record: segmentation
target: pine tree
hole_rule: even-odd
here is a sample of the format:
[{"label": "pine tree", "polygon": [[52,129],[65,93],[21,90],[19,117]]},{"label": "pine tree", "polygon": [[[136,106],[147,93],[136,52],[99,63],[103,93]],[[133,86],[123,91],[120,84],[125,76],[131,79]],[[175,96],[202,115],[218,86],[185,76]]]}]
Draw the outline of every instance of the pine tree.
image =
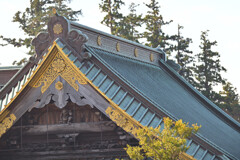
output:
[{"label": "pine tree", "polygon": [[195,75],[197,82],[195,86],[198,90],[202,92],[205,96],[214,102],[218,102],[219,94],[213,90],[213,86],[226,83],[222,76],[220,72],[226,72],[226,70],[220,63],[220,55],[217,51],[212,51],[212,47],[216,46],[218,42],[214,41],[212,42],[208,39],[208,29],[207,31],[203,31],[201,35],[201,43],[199,47],[200,47],[201,51],[200,53],[196,55],[198,62],[194,71],[195,71]]},{"label": "pine tree", "polygon": [[131,3],[129,7],[129,9],[130,13],[127,16],[123,17],[122,21],[119,24],[119,28],[117,30],[117,35],[124,38],[129,40],[138,42],[138,40],[140,37],[139,31],[136,28],[141,26],[143,22],[142,21],[142,15],[137,15],[136,12],[136,7],[139,6],[134,3]]},{"label": "pine tree", "polygon": [[121,6],[125,4],[122,0],[101,0],[101,4],[100,2],[99,7],[101,11],[102,12],[106,13],[106,14],[102,21],[101,20],[101,24],[103,24],[110,28],[110,30],[111,34],[116,35],[117,35],[117,31],[119,28],[119,24],[121,20],[122,22],[123,16],[119,11],[121,7]]},{"label": "pine tree", "polygon": [[160,8],[159,3],[155,0],[150,0],[152,1],[148,4],[145,4],[149,10],[147,13],[147,14],[144,19],[144,22],[146,26],[146,30],[143,35],[144,36],[142,37],[147,39],[147,41],[146,45],[156,48],[158,45],[166,51],[168,51],[170,47],[170,45],[168,41],[172,39],[172,37],[163,32],[163,31],[162,27],[171,23],[172,21],[173,20],[165,22],[160,12]]},{"label": "pine tree", "polygon": [[[12,45],[15,47],[23,47],[23,46],[29,49],[28,53],[26,54],[30,55],[34,55],[34,50],[31,44],[32,39],[40,32],[45,31],[49,17],[52,13],[52,9],[55,8],[58,12],[60,15],[64,16],[68,19],[73,21],[78,20],[77,16],[81,14],[81,10],[75,11],[74,11],[66,5],[72,1],[70,0],[30,0],[30,7],[27,7],[23,13],[19,11],[15,13],[15,15],[13,18],[13,22],[15,22],[19,23],[19,28],[21,28],[24,32],[26,36],[26,38],[7,38],[1,35],[0,38],[1,39],[7,43],[3,44],[0,44],[3,46],[8,45]],[[26,57],[19,62],[17,64],[15,60],[14,64],[20,65],[26,62]]]},{"label": "pine tree", "polygon": [[220,91],[220,94],[222,97],[221,101],[219,106],[225,111],[235,118],[235,119],[239,120],[240,116],[240,106],[239,95],[237,93],[236,87],[235,89],[230,82],[227,82],[223,87],[223,91]]},{"label": "pine tree", "polygon": [[192,39],[188,38],[184,38],[181,34],[181,29],[183,29],[183,26],[178,25],[178,31],[177,35],[174,36],[174,40],[177,42],[175,46],[174,44],[171,50],[176,52],[176,54],[175,58],[177,61],[177,62],[182,68],[179,72],[179,74],[185,78],[189,83],[194,84],[196,83],[194,79],[193,71],[193,67],[194,59],[192,55],[193,52],[188,49],[190,44],[191,42],[192,44]]}]

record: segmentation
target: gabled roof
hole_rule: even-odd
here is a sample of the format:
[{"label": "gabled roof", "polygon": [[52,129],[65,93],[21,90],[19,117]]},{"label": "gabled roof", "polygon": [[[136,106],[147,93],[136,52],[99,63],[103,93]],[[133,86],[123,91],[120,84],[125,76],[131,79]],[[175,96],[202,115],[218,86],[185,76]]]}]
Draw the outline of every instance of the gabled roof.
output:
[{"label": "gabled roof", "polygon": [[[179,83],[177,79],[173,77],[166,68],[167,66],[166,62],[162,61],[160,62],[163,66],[158,67],[153,65],[141,62],[137,62],[131,59],[124,57],[119,56],[109,52],[98,49],[92,48],[97,56],[100,60],[105,62],[113,70],[118,73],[121,78],[130,85],[134,87],[137,91],[158,107],[159,109],[175,119],[184,119],[182,120],[191,124],[197,123],[203,125],[199,132],[200,135],[210,141],[217,146],[222,146],[220,147],[234,155],[240,156],[239,150],[240,140],[239,128],[236,128],[240,125],[236,122],[236,126],[232,127],[220,116],[208,107],[209,104],[204,103],[200,98],[195,95],[187,88],[180,83]],[[224,136],[224,139],[220,138]],[[174,72],[176,71],[169,71]]]},{"label": "gabled roof", "polygon": [[[22,68],[18,73],[3,89],[0,93],[0,122],[7,118],[12,112],[16,110],[12,104],[21,101],[20,99],[16,100],[22,93],[34,90],[32,87],[41,88],[36,94],[43,94],[48,88],[54,80],[54,77],[48,85],[42,77],[52,75],[46,72],[47,68],[52,63],[53,57],[50,56],[55,47],[55,54],[59,50],[65,61],[69,61],[69,66],[75,71],[73,76],[78,76],[72,80],[68,79],[62,75],[54,75],[61,76],[76,90],[86,82],[113,107],[118,110],[134,124],[140,126],[151,126],[156,127],[160,125],[163,126],[162,117],[167,116],[175,120],[182,118],[186,122],[202,124],[202,128],[198,134],[193,136],[192,140],[187,143],[190,147],[187,153],[194,156],[197,159],[217,159],[223,154],[232,159],[240,159],[238,148],[240,144],[239,123],[234,120],[218,108],[192,87],[165,63],[165,53],[158,49],[154,49],[126,40],[74,23],[70,23],[62,17],[58,16],[52,18],[49,23],[48,28],[49,33],[40,33],[33,42],[36,48],[37,58],[33,59]],[[105,112],[108,106],[102,106],[101,111]],[[49,51],[46,49],[53,44]],[[42,82],[46,88],[42,89]],[[54,31],[54,27],[59,30]],[[86,43],[87,36],[89,40]],[[85,48],[83,45],[86,41]],[[20,115],[16,115],[18,119]]]}]

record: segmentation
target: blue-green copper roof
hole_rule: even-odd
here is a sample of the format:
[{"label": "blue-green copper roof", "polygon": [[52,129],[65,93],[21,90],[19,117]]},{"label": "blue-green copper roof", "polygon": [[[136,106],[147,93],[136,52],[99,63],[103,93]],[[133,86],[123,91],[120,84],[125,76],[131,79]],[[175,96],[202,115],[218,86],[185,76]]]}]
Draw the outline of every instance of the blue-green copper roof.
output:
[{"label": "blue-green copper roof", "polygon": [[214,113],[208,109],[208,107],[197,97],[192,93],[187,88],[182,85],[165,70],[160,66],[156,66],[113,54],[99,49],[91,48],[98,56],[104,62],[114,70],[128,83],[132,85],[142,94],[157,104],[158,104],[159,109],[163,108],[169,112],[173,116],[178,119],[182,119],[186,122],[190,122],[190,124],[196,123],[202,125],[202,127],[199,132],[199,134],[214,144],[231,154],[240,159],[240,154],[239,150],[240,144],[240,136],[239,132],[225,122]]}]

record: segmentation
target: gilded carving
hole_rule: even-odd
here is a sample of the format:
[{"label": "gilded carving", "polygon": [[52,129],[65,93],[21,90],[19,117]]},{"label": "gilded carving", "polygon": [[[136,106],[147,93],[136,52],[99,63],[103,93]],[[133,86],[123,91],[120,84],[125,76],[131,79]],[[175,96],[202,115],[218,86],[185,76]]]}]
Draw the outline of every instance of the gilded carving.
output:
[{"label": "gilded carving", "polygon": [[137,57],[138,57],[138,49],[136,47],[134,50],[134,56]]},{"label": "gilded carving", "polygon": [[101,37],[99,35],[97,38],[97,42],[98,46],[101,46],[102,45],[101,41]]},{"label": "gilded carving", "polygon": [[120,49],[120,45],[118,41],[116,45],[116,49],[119,53]]},{"label": "gilded carving", "polygon": [[63,88],[63,83],[59,81],[55,83],[55,88],[58,90],[62,90]]},{"label": "gilded carving", "polygon": [[118,111],[112,107],[110,105],[106,110],[105,112],[110,116],[110,119],[114,121],[117,125],[125,130],[125,131],[130,133],[134,135],[136,134],[136,131],[137,127],[122,114]]},{"label": "gilded carving", "polygon": [[62,25],[57,23],[57,25],[56,23],[53,27],[53,30],[55,34],[59,34],[62,33],[63,29]]},{"label": "gilded carving", "polygon": [[62,72],[65,68],[66,66],[66,65],[62,59],[58,58],[59,59],[55,59],[52,63],[52,66],[54,70],[58,73]]},{"label": "gilded carving", "polygon": [[16,116],[13,114],[9,115],[11,116],[5,118],[2,122],[1,124],[0,122],[0,138],[5,132],[6,134],[7,129],[8,129],[12,126],[14,121],[16,120]]},{"label": "gilded carving", "polygon": [[77,92],[78,90],[78,86],[76,82],[77,80],[79,84],[87,84],[87,82],[81,75],[77,73],[73,67],[69,62],[65,61],[63,57],[58,53],[57,54],[53,60],[42,75],[40,77],[37,81],[37,82],[32,86],[36,88],[41,86],[43,84],[42,89],[41,87],[41,91],[43,94],[46,90],[53,82],[58,76],[60,76],[66,80]]}]

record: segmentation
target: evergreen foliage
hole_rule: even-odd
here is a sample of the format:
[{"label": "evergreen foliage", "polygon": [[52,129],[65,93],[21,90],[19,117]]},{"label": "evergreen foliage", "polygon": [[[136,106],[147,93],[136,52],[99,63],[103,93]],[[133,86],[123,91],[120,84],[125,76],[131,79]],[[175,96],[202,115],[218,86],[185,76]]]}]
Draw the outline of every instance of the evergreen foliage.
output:
[{"label": "evergreen foliage", "polygon": [[126,16],[124,16],[122,20],[121,20],[119,24],[119,28],[117,30],[117,35],[124,38],[129,40],[138,42],[138,39],[141,37],[139,31],[138,32],[137,27],[141,27],[142,23],[143,24],[142,20],[142,15],[137,15],[136,11],[136,7],[139,6],[134,3],[131,3],[129,7],[129,9],[130,13]]},{"label": "evergreen foliage", "polygon": [[101,11],[102,12],[106,13],[106,14],[102,21],[101,20],[101,24],[103,24],[110,28],[110,30],[111,34],[116,35],[117,35],[119,29],[119,25],[122,20],[123,22],[123,17],[122,13],[119,12],[121,6],[125,4],[122,0],[101,0],[101,4],[100,2],[99,7]]},{"label": "evergreen foliage", "polygon": [[194,67],[193,68],[194,59],[192,54],[194,53],[188,49],[190,44],[191,42],[192,44],[192,39],[190,38],[184,38],[181,34],[181,29],[183,29],[183,26],[178,25],[178,34],[174,36],[174,41],[178,42],[175,44],[177,45],[173,45],[172,50],[176,52],[176,54],[175,58],[177,62],[182,68],[179,72],[179,74],[185,78],[189,83],[194,84],[196,83],[194,79],[193,71]]},{"label": "evergreen foliage", "polygon": [[197,60],[198,62],[194,70],[195,71],[195,75],[197,82],[194,86],[200,91],[209,99],[217,103],[219,96],[219,94],[213,90],[213,86],[220,85],[225,83],[225,81],[221,74],[222,72],[226,72],[226,70],[220,63],[220,55],[217,51],[212,51],[212,47],[216,46],[217,42],[216,41],[212,41],[212,43],[208,38],[208,31],[203,31],[201,35],[201,42],[200,46],[201,52],[196,55]]},{"label": "evergreen foliage", "polygon": [[236,87],[235,89],[230,82],[227,82],[223,87],[223,91],[220,91],[221,99],[221,101],[219,105],[221,108],[229,114],[233,116],[235,119],[239,121],[240,113],[240,106],[239,95],[237,93]]},{"label": "evergreen foliage", "polygon": [[[21,28],[24,32],[26,36],[26,38],[7,38],[1,35],[0,38],[1,39],[6,42],[5,44],[1,44],[2,46],[7,45],[12,45],[15,47],[21,47],[23,46],[29,49],[28,53],[26,54],[31,55],[35,54],[34,53],[34,49],[31,43],[32,40],[39,32],[46,31],[46,29],[47,23],[51,14],[53,14],[52,11],[53,8],[57,8],[56,9],[60,15],[64,16],[68,19],[74,21],[78,20],[77,17],[81,14],[81,10],[75,11],[74,11],[66,5],[72,1],[70,0],[30,0],[30,7],[27,7],[24,12],[19,12],[21,11],[16,12],[14,17],[13,18],[13,22],[15,22],[19,23],[19,28]],[[14,61],[13,65],[14,64],[20,65],[26,62],[26,57],[19,62]]]},{"label": "evergreen foliage", "polygon": [[130,158],[134,160],[142,160],[146,158],[144,157],[150,158],[154,160],[176,160],[180,157],[182,152],[185,152],[188,148],[186,145],[187,140],[186,139],[190,137],[192,133],[196,133],[199,129],[201,127],[194,124],[193,124],[191,128],[188,124],[189,123],[183,123],[182,120],[178,120],[177,122],[173,122],[170,118],[164,118],[164,129],[157,127],[158,128],[146,127],[140,128],[136,130],[136,137],[139,141],[139,146],[131,146],[127,145],[126,151]]},{"label": "evergreen foliage", "polygon": [[164,21],[163,17],[160,13],[160,7],[159,3],[155,0],[150,0],[152,1],[148,4],[145,4],[149,10],[148,10],[147,14],[144,18],[144,22],[146,26],[146,30],[143,34],[143,38],[146,38],[147,42],[146,45],[156,48],[158,46],[159,46],[164,49],[167,53],[169,53],[168,50],[170,49],[170,45],[169,40],[172,40],[173,38],[165,33],[164,31],[163,33],[163,26],[170,24],[172,21],[173,20],[168,21]]}]

